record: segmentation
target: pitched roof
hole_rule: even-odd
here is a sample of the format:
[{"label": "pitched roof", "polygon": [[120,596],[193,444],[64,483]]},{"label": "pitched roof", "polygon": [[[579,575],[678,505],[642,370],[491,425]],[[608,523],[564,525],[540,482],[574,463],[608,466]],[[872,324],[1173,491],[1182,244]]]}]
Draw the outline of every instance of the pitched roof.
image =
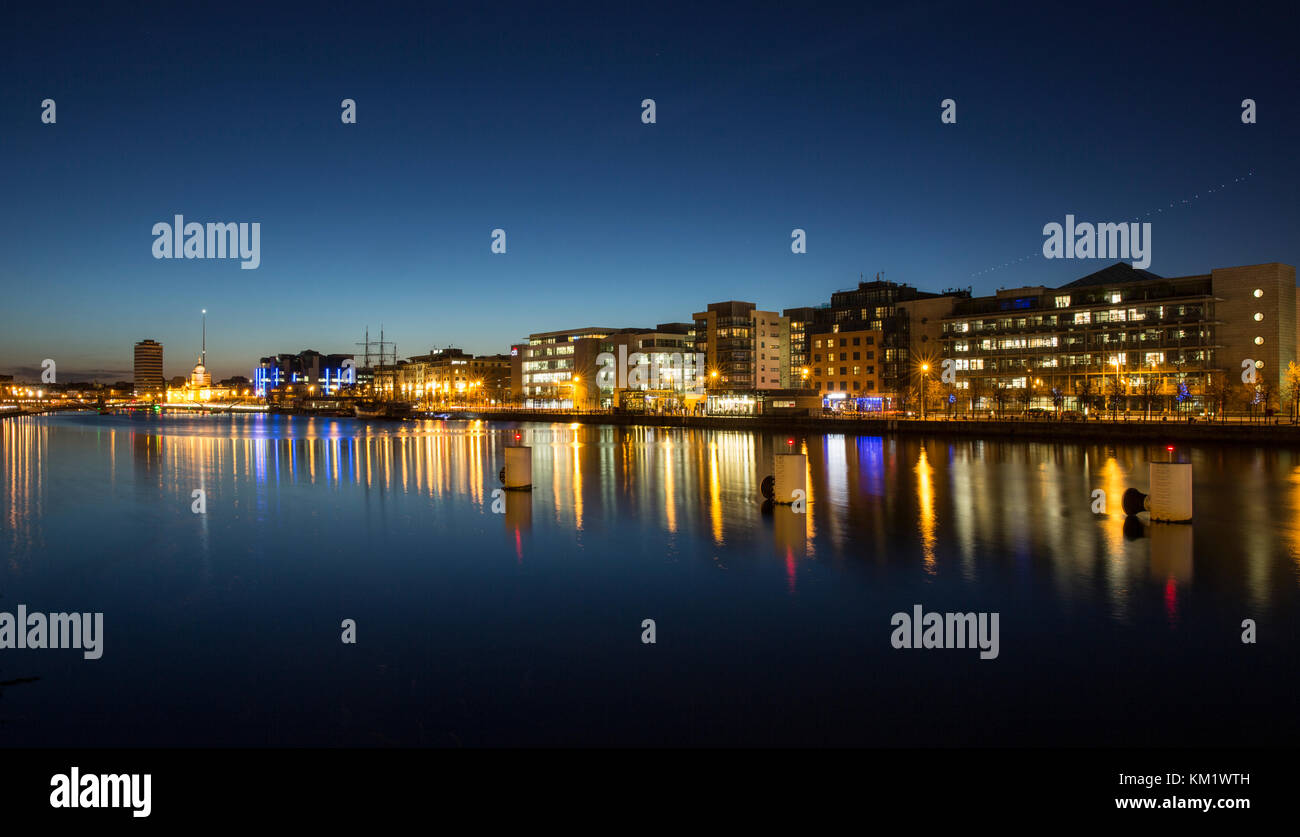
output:
[{"label": "pitched roof", "polygon": [[1117,262],[1107,267],[1062,286],[1061,289],[1087,287],[1163,279],[1163,277],[1148,271],[1134,268],[1127,262]]}]

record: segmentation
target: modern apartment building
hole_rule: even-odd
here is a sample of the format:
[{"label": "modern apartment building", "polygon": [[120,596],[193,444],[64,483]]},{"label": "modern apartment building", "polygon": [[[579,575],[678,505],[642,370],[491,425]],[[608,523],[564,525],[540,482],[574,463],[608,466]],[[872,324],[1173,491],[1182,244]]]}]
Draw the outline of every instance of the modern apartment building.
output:
[{"label": "modern apartment building", "polygon": [[708,371],[707,386],[709,390],[740,392],[767,389],[784,389],[790,387],[790,320],[776,312],[758,311],[754,303],[737,301],[708,304],[707,310],[693,315],[696,351],[704,355]]},{"label": "modern apartment building", "polygon": [[[836,326],[845,332],[874,332],[879,334],[875,349],[879,391],[893,398],[912,386],[913,351],[938,355],[940,346],[929,347],[930,333],[939,334],[933,324],[950,310],[955,300],[969,296],[966,291],[924,292],[908,285],[883,280],[878,277],[872,281],[861,281],[856,288],[833,292],[829,303],[810,309],[788,309],[786,313],[804,323],[803,355],[816,354],[816,349],[807,347],[809,336]],[[913,326],[925,326],[926,331],[913,339]],[[816,366],[805,361],[801,366]]]},{"label": "modern apartment building", "polygon": [[163,345],[151,339],[146,339],[134,344],[134,394],[136,398],[161,396],[165,393],[166,387],[163,372]]},{"label": "modern apartment building", "polygon": [[808,388],[812,387],[809,345],[811,327],[815,324],[817,308],[813,307],[786,308],[782,313],[789,322],[789,371],[788,375],[789,385],[794,388]]},{"label": "modern apartment building", "polygon": [[885,409],[887,405],[883,387],[882,332],[870,330],[843,330],[836,323],[815,326],[810,336],[811,387],[823,397],[823,407],[864,411]]},{"label": "modern apartment building", "polygon": [[985,407],[992,400],[1006,400],[1008,390],[1025,406],[1084,408],[1109,402],[1116,409],[1139,409],[1153,399],[1165,408],[1200,407],[1216,397],[1216,390],[1243,387],[1242,368],[1253,365],[1270,401],[1276,401],[1287,365],[1296,359],[1297,305],[1294,267],[1277,263],[1216,269],[1207,274],[1167,278],[1120,262],[1058,288],[1036,286],[1002,290],[991,296],[957,300],[942,321],[942,357],[954,359],[955,391]]}]

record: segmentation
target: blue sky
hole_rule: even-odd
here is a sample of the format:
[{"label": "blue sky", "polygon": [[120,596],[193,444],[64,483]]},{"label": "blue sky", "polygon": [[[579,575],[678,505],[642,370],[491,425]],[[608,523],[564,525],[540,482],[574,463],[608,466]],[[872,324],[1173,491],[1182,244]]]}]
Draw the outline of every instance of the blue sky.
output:
[{"label": "blue sky", "polygon": [[[185,373],[198,353],[199,309],[209,309],[209,363],[217,375],[245,374],[260,356],[308,348],[341,353],[381,325],[402,356],[452,344],[477,353],[502,352],[527,333],[593,324],[616,327],[684,320],[711,301],[738,298],[772,309],[815,304],[875,273],[926,289],[1062,284],[1110,263],[1041,259],[1042,226],[1072,213],[1084,221],[1152,221],[1152,272],[1178,276],[1236,264],[1298,260],[1296,60],[1287,19],[1240,7],[1213,17],[1185,6],[992,7],[931,3],[853,8],[774,4],[713,10],[708,4],[282,5],[219,4],[118,9],[10,4],[0,27],[0,217],[6,243],[0,269],[0,371],[23,372],[55,357],[63,374],[129,378],[132,343],[147,336],[165,343],[168,375]],[[154,260],[151,228],[178,213],[193,221],[261,222],[261,268],[242,271],[236,261]],[[341,124],[339,101],[356,99],[358,124]],[[1257,100],[1258,124],[1242,125],[1240,100]],[[941,125],[939,102],[956,99],[958,123]],[[807,230],[808,253],[790,253],[790,231]],[[655,98],[658,123],[642,125],[640,101]],[[40,123],[40,101],[57,101],[57,124]],[[490,253],[492,229],[506,230],[508,253]]]}]

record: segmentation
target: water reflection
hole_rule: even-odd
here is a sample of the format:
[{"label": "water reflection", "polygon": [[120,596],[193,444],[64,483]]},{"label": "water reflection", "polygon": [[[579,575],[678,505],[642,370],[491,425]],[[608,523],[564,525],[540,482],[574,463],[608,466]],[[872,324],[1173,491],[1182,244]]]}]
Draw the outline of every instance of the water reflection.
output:
[{"label": "water reflection", "polygon": [[[1252,608],[1294,600],[1300,569],[1300,459],[1292,450],[1194,449],[1197,520],[1192,526],[1153,526],[1137,537],[1127,537],[1118,499],[1129,486],[1145,489],[1150,451],[1144,447],[899,439],[832,434],[802,438],[738,431],[563,425],[510,426],[436,421],[369,425],[347,420],[295,420],[266,416],[144,419],[90,416],[8,419],[0,422],[3,534],[7,572],[21,574],[49,543],[46,514],[56,495],[50,484],[88,483],[172,537],[169,525],[194,538],[199,556],[210,560],[213,517],[177,518],[172,511],[188,508],[194,489],[206,491],[209,510],[237,509],[251,539],[288,513],[288,505],[334,496],[342,511],[374,527],[416,526],[439,513],[461,515],[460,503],[488,516],[507,444],[532,446],[534,491],[506,493],[502,532],[520,563],[535,535],[559,533],[616,558],[624,542],[661,543],[664,555],[700,554],[722,565],[769,553],[777,558],[789,594],[798,594],[804,566],[820,558],[837,567],[870,567],[968,585],[995,583],[1050,592],[1066,611],[1095,604],[1120,623],[1134,620],[1148,590],[1157,586],[1171,615],[1187,590],[1199,587],[1238,596]],[[773,455],[794,448],[807,455],[807,514],[780,505],[765,519],[760,507],[759,482],[772,471]],[[1109,515],[1091,514],[1091,491],[1100,488],[1108,494]],[[412,497],[430,501],[412,508]]]}]

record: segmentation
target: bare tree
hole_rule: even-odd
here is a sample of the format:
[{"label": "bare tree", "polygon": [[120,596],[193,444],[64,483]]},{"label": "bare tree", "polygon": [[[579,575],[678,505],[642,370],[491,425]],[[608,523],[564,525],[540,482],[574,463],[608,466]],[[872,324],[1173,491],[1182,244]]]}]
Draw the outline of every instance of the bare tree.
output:
[{"label": "bare tree", "polygon": [[1268,418],[1274,411],[1274,406],[1277,400],[1276,386],[1269,378],[1265,377],[1256,385],[1256,402],[1261,414],[1264,418]]},{"label": "bare tree", "polygon": [[1009,399],[1010,394],[1006,388],[995,383],[992,391],[992,395],[998,418],[1002,417]]},{"label": "bare tree", "polygon": [[1231,389],[1225,376],[1218,374],[1211,374],[1209,381],[1204,385],[1202,395],[1208,408],[1213,405],[1216,420],[1223,421],[1225,410],[1231,396]]},{"label": "bare tree", "polygon": [[1110,401],[1113,415],[1118,416],[1120,399],[1126,392],[1125,388],[1122,382],[1113,378],[1108,378],[1106,382],[1105,389]]},{"label": "bare tree", "polygon": [[1146,375],[1141,378],[1137,390],[1139,401],[1145,411],[1145,419],[1150,420],[1152,406],[1156,403],[1160,395],[1160,379],[1153,375]]},{"label": "bare tree", "polygon": [[1091,378],[1085,377],[1081,382],[1076,385],[1076,401],[1085,411],[1091,406],[1096,394],[1095,385]]},{"label": "bare tree", "polygon": [[970,403],[970,407],[972,414],[978,409],[979,403],[984,396],[986,388],[985,378],[972,376],[967,378]]},{"label": "bare tree", "polygon": [[1030,386],[1015,390],[1014,397],[1015,401],[1020,407],[1022,414],[1026,411],[1032,400],[1033,394]]}]

